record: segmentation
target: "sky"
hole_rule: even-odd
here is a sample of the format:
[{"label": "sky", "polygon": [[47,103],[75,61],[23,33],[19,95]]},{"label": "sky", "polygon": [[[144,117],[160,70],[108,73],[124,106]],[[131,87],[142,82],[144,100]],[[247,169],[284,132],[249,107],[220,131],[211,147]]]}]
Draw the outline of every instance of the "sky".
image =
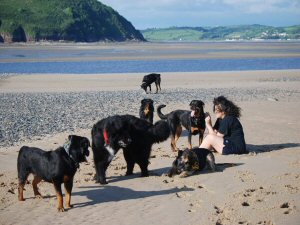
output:
[{"label": "sky", "polygon": [[157,28],[166,28],[174,26],[207,27],[220,26],[257,24],[275,26],[288,26],[300,24],[300,0],[100,0],[102,3],[111,7],[128,20],[136,29]]}]

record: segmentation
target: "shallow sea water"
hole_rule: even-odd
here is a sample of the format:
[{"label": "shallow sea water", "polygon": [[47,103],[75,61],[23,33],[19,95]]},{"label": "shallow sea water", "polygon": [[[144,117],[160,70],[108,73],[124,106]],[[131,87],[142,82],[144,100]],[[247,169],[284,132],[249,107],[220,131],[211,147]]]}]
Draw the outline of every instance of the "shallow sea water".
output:
[{"label": "shallow sea water", "polygon": [[52,44],[44,45],[38,44],[0,45],[0,73],[43,73],[88,74],[111,73],[139,73],[162,72],[178,72],[223,71],[256,70],[271,70],[300,69],[300,42],[201,42],[199,43],[119,43],[115,44],[111,43],[75,44]]}]

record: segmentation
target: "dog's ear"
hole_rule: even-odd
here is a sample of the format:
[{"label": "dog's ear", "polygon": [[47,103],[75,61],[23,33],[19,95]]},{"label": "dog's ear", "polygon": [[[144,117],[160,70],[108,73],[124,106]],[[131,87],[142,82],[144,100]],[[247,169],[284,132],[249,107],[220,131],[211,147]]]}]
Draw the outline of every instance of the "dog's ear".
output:
[{"label": "dog's ear", "polygon": [[89,139],[85,137],[81,137],[82,139],[80,143],[80,145],[84,150],[83,154],[86,156],[89,156],[89,152],[88,147],[90,147],[90,143]]},{"label": "dog's ear", "polygon": [[190,106],[195,105],[193,106],[202,107],[205,105],[203,101],[199,100],[192,100],[189,105]]},{"label": "dog's ear", "polygon": [[81,142],[81,146],[85,148],[91,147],[90,146],[90,142],[88,138],[84,137],[81,138],[83,138]]},{"label": "dog's ear", "polygon": [[178,156],[176,157],[181,157],[183,153],[183,150],[178,150]]},{"label": "dog's ear", "polygon": [[195,100],[192,100],[189,105],[190,106],[194,105]]},{"label": "dog's ear", "polygon": [[203,101],[199,100],[198,100],[202,108],[204,105],[205,105]]},{"label": "dog's ear", "polygon": [[76,135],[69,135],[68,138],[68,142],[70,146],[74,140],[74,136]]},{"label": "dog's ear", "polygon": [[85,143],[86,141],[86,145],[84,153],[85,156],[89,156],[89,152],[88,147],[90,147],[90,142],[86,137]]}]

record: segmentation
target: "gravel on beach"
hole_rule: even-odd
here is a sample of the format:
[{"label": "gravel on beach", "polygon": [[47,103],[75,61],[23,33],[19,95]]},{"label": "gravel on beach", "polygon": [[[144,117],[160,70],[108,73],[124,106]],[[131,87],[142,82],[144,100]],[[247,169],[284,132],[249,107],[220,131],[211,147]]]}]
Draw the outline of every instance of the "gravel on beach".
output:
[{"label": "gravel on beach", "polygon": [[194,99],[198,99],[210,104],[215,96],[223,95],[236,102],[273,99],[279,99],[279,100],[298,97],[300,92],[278,89],[265,89],[260,88],[244,89],[237,88],[191,89],[175,88],[177,89],[167,89],[158,94],[144,94],[141,90],[127,91],[110,91],[53,93],[48,92],[38,93],[0,93],[1,98],[0,105],[0,147],[14,146],[17,142],[27,140],[33,140],[43,136],[67,131],[71,133],[78,129],[91,129],[95,122],[106,117],[117,114],[130,114],[138,116],[140,101],[144,98],[150,98],[154,100],[155,111],[158,104],[165,104],[169,107],[166,113],[170,111],[173,103],[185,105],[187,110],[189,102]]}]

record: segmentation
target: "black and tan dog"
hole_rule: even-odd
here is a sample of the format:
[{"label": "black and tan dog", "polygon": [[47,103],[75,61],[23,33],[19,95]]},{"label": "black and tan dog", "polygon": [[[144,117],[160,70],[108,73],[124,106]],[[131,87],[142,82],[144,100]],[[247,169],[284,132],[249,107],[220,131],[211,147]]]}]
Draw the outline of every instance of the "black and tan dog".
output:
[{"label": "black and tan dog", "polygon": [[126,175],[130,175],[133,173],[134,165],[138,164],[141,170],[141,176],[145,177],[149,175],[148,170],[149,159],[151,152],[152,144],[164,141],[169,137],[170,131],[167,123],[161,120],[152,125],[152,124],[144,120],[131,115],[115,115],[103,119],[94,124],[92,131],[92,147],[96,172],[96,182],[100,182],[102,184],[107,184],[106,177],[106,171],[114,156],[121,149],[123,149],[123,153],[127,166]]},{"label": "black and tan dog", "polygon": [[160,84],[161,82],[161,78],[160,74],[153,73],[146,75],[143,78],[142,82],[141,87],[146,93],[147,95],[147,87],[149,87],[151,93],[151,84],[154,83],[155,83],[156,87],[156,92],[154,93],[157,93],[159,88],[160,92],[161,90]]},{"label": "black and tan dog", "polygon": [[215,160],[214,156],[212,152],[206,149],[202,148],[194,148],[192,149],[185,149],[184,151],[180,150],[178,151],[178,155],[177,157],[172,164],[172,167],[168,173],[168,176],[171,177],[174,175],[179,174],[181,178],[182,177],[186,177],[190,175],[191,175],[197,171],[200,171],[206,168],[208,168],[213,171],[217,170],[216,169],[215,164]]},{"label": "black and tan dog", "polygon": [[37,186],[40,181],[42,180],[53,183],[56,193],[58,204],[58,211],[62,212],[64,211],[61,184],[64,183],[66,194],[66,207],[68,208],[72,207],[70,203],[73,184],[73,179],[76,172],[79,167],[79,163],[86,161],[86,157],[90,154],[88,148],[91,144],[87,138],[74,135],[70,135],[67,142],[62,146],[53,151],[44,151],[38,148],[23,146],[20,150],[18,155],[17,166],[19,183],[18,192],[18,197],[19,201],[24,201],[23,192],[25,184],[29,174],[33,174],[34,178],[32,182],[33,189],[35,197],[42,197]]},{"label": "black and tan dog", "polygon": [[151,123],[152,125],[153,123],[153,117],[154,109],[153,100],[151,99],[143,99],[141,102],[140,111],[139,109],[139,114],[140,118],[145,120]]},{"label": "black and tan dog", "polygon": [[165,119],[168,123],[170,128],[171,136],[171,147],[174,152],[178,150],[176,144],[182,132],[182,125],[188,132],[188,148],[191,149],[192,147],[191,139],[192,135],[196,135],[199,134],[199,145],[201,144],[203,139],[205,128],[206,128],[205,123],[204,103],[200,100],[193,100],[189,103],[191,111],[185,110],[177,110],[173,111],[166,115],[162,114],[161,109],[167,106],[165,105],[158,105],[157,110],[158,115],[161,119]]}]

